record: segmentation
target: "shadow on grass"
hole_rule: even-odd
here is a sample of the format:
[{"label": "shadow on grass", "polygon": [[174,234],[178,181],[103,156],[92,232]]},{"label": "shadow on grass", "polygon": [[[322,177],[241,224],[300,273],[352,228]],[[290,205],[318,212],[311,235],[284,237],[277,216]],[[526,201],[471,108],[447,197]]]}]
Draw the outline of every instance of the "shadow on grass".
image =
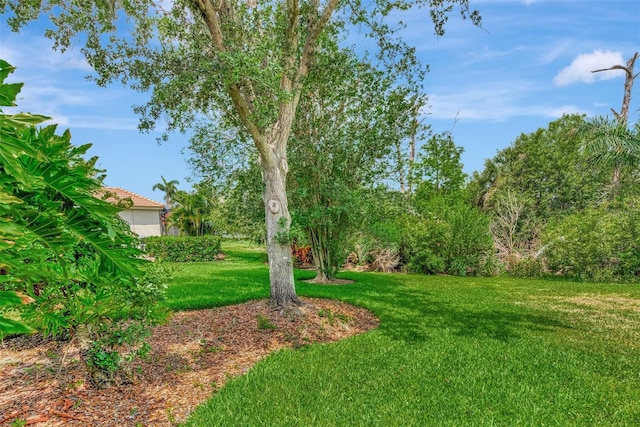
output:
[{"label": "shadow on grass", "polygon": [[[335,298],[366,307],[375,313],[381,319],[380,332],[393,339],[411,342],[427,341],[432,337],[448,333],[457,336],[491,338],[505,342],[513,339],[517,339],[529,332],[548,332],[572,328],[551,315],[534,313],[490,289],[480,289],[447,283],[444,287],[437,281],[442,279],[426,276],[417,279],[413,276],[402,275],[354,276],[348,274],[344,276],[357,280],[355,284],[327,290],[302,284],[297,285],[305,295],[309,295]],[[447,282],[454,282],[456,278],[447,278]]]},{"label": "shadow on grass", "polygon": [[[447,335],[496,339],[502,341],[508,341],[529,333],[554,331],[571,328],[568,324],[563,324],[553,312],[532,311],[525,306],[516,304],[514,297],[501,281],[498,285],[494,281],[474,278],[345,272],[338,278],[351,279],[356,283],[340,286],[327,286],[310,284],[302,281],[315,277],[315,272],[306,270],[295,270],[296,287],[300,296],[320,297],[336,299],[367,308],[376,314],[381,320],[379,331],[393,339],[416,342],[428,340],[433,337]],[[177,269],[175,278],[169,292],[170,307],[175,310],[190,310],[238,303],[253,299],[267,298],[269,294],[268,267],[264,264],[265,254],[259,247],[249,248],[230,242],[223,249],[227,255],[223,262],[195,264]]]},{"label": "shadow on grass", "polygon": [[224,260],[211,263],[174,264],[174,271],[172,280],[167,292],[167,304],[171,310],[193,310],[210,308],[245,302],[249,300],[267,298],[269,294],[269,280],[268,269],[262,264],[237,262]]},{"label": "shadow on grass", "polygon": [[241,262],[245,264],[254,263],[258,265],[263,265],[267,263],[267,256],[264,247],[247,243],[230,241],[231,242],[223,242],[221,250],[222,253],[225,257],[225,262]]},{"label": "shadow on grass", "polygon": [[471,308],[466,309],[436,300],[419,300],[407,296],[403,296],[395,300],[400,306],[387,308],[381,316],[381,332],[392,338],[407,341],[426,341],[432,336],[440,336],[444,331],[458,336],[485,338],[490,338],[506,342],[510,340],[520,338],[525,331],[534,331],[539,332],[554,331],[560,328],[569,328],[569,325],[563,324],[553,317],[523,312],[518,310],[505,308],[486,308],[475,310]]}]

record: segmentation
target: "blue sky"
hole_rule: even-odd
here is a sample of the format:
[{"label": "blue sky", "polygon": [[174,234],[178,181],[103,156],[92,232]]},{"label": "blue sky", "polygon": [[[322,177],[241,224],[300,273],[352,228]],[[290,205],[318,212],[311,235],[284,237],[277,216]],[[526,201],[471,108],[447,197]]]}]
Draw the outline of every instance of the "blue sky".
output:
[{"label": "blue sky", "polygon": [[[467,173],[482,169],[485,160],[514,141],[520,134],[533,132],[566,113],[583,113],[590,116],[610,114],[610,108],[620,109],[623,93],[624,73],[611,71],[594,74],[589,71],[623,63],[640,49],[640,0],[471,0],[472,6],[480,10],[483,17],[483,28],[479,29],[455,16],[450,19],[445,37],[435,38],[428,17],[414,12],[402,17],[407,26],[403,33],[406,41],[416,46],[418,55],[431,69],[423,84],[430,100],[426,120],[436,132],[451,130],[457,145],[465,149],[462,159]],[[43,25],[31,25],[14,35],[4,24],[0,29],[0,57],[19,68],[9,79],[26,83],[16,108],[4,112],[25,111],[52,116],[61,131],[69,127],[75,144],[94,143],[90,153],[100,158],[98,165],[107,171],[106,185],[122,187],[158,201],[162,201],[162,193],[150,189],[162,177],[180,180],[180,188],[190,188],[187,179],[191,174],[186,161],[187,137],[177,134],[161,146],[156,143],[157,134],[139,134],[132,106],[145,102],[145,96],[118,85],[101,88],[84,78],[91,72],[77,48],[62,54],[51,50],[51,42],[43,37]],[[635,85],[629,121],[640,121],[640,80]],[[640,60],[635,71],[640,72]]]}]

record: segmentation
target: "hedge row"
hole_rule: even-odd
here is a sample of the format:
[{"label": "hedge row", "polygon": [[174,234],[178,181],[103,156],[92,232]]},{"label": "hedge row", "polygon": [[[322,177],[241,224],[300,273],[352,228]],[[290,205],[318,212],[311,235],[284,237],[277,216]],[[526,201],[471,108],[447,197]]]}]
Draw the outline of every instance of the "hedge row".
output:
[{"label": "hedge row", "polygon": [[144,238],[143,241],[147,255],[170,262],[193,262],[214,261],[220,251],[221,238],[217,236],[153,236]]}]

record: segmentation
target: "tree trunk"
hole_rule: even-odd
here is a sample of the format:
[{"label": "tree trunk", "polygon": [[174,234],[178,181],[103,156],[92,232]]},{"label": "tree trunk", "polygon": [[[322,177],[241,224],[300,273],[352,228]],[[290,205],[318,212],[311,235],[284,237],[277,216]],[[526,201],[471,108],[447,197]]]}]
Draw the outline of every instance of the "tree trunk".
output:
[{"label": "tree trunk", "polygon": [[415,160],[415,142],[419,124],[417,120],[417,113],[414,113],[413,122],[413,127],[409,144],[409,153],[407,178],[408,182],[408,193],[410,196],[413,192],[413,179],[414,181],[413,172],[413,167]]},{"label": "tree trunk", "polygon": [[286,160],[282,159],[280,162],[276,162],[271,167],[263,162],[262,165],[263,179],[265,186],[263,197],[265,206],[267,241],[267,246],[270,280],[270,301],[273,306],[283,307],[294,305],[299,305],[300,301],[296,294],[293,273],[293,265],[291,253],[290,225],[291,221],[288,209],[288,204],[286,190]]},{"label": "tree trunk", "polygon": [[316,271],[316,278],[312,281],[319,283],[331,283],[335,278],[337,269],[333,261],[329,240],[325,230],[311,228],[307,230],[308,237],[311,243],[311,247],[314,264]]},{"label": "tree trunk", "polygon": [[[623,100],[620,113],[617,117],[620,123],[626,127],[628,122],[628,115],[634,79],[638,76],[633,74],[635,62],[639,54],[636,52],[627,62],[625,67],[621,68],[625,71],[626,76],[625,80]],[[617,164],[613,172],[612,183],[615,190],[619,187],[621,176],[621,167]]]},{"label": "tree trunk", "polygon": [[627,60],[626,67],[621,68],[625,71],[626,76],[625,80],[623,100],[621,110],[619,115],[619,119],[622,124],[626,126],[628,121],[628,115],[633,85],[635,79],[638,75],[633,75],[635,62],[638,57],[639,53],[637,51],[632,58]]},{"label": "tree trunk", "polygon": [[620,184],[621,174],[621,166],[619,165],[615,165],[614,168],[612,175],[612,185],[614,189],[614,192],[617,192],[617,190]]}]

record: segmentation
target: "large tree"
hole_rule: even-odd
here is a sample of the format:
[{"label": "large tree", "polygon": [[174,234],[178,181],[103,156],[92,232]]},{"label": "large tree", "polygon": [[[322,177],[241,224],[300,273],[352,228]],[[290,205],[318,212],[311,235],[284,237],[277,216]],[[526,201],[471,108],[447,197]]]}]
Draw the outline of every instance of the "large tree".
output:
[{"label": "large tree", "polygon": [[432,135],[421,148],[417,160],[413,165],[412,176],[418,195],[423,197],[428,194],[443,194],[461,191],[467,177],[463,170],[463,166],[460,159],[463,151],[463,148],[456,145],[450,132],[443,132],[443,133]]},{"label": "large tree", "polygon": [[56,47],[67,48],[78,34],[84,43],[83,52],[98,75],[97,82],[104,85],[118,79],[138,90],[152,91],[151,102],[138,108],[143,129],[153,128],[159,118],[165,117],[168,131],[189,129],[202,118],[230,123],[243,130],[257,148],[264,184],[263,199],[265,210],[272,304],[283,306],[297,303],[289,243],[281,237],[289,235],[290,218],[286,192],[286,181],[288,170],[287,144],[306,78],[313,67],[318,40],[328,27],[343,31],[353,24],[365,24],[379,43],[383,61],[395,57],[391,62],[401,68],[415,66],[412,50],[394,40],[392,26],[383,19],[395,10],[422,6],[428,8],[437,34],[443,35],[445,23],[454,6],[459,5],[462,16],[479,24],[479,14],[469,9],[469,0],[377,1],[373,4],[358,1],[318,0],[303,1],[289,0],[263,2],[224,0],[176,0],[172,2],[148,0],[107,0],[94,2],[69,0],[0,0],[0,13],[9,12],[9,24],[16,29],[43,14],[48,14],[53,28],[47,32]]}]

